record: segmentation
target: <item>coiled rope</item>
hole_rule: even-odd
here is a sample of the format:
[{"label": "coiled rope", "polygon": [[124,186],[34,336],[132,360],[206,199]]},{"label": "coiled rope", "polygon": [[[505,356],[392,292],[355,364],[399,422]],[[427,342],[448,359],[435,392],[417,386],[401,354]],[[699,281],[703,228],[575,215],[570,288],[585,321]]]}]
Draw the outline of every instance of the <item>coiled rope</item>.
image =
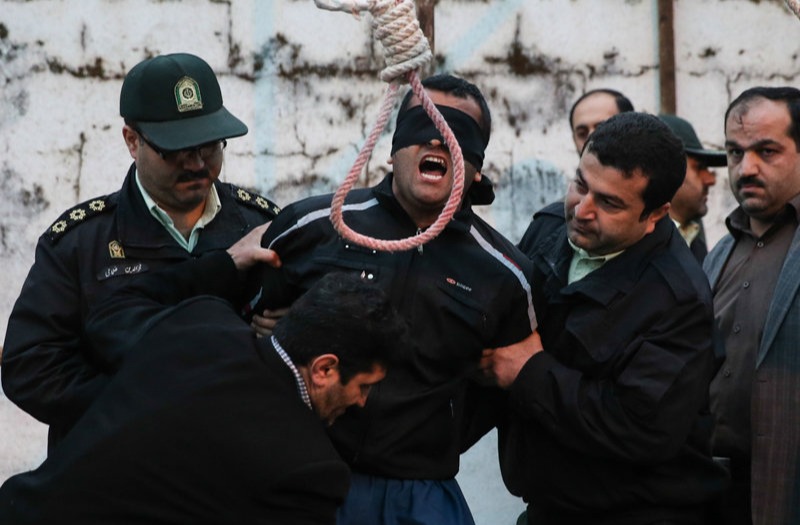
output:
[{"label": "coiled rope", "polygon": [[[381,42],[386,52],[386,66],[379,75],[382,81],[389,82],[377,121],[348,174],[333,196],[330,217],[333,226],[342,237],[356,244],[378,251],[392,252],[409,250],[425,244],[434,238],[446,227],[460,205],[464,184],[464,163],[460,146],[444,118],[430,99],[418,76],[418,70],[432,58],[429,44],[421,30],[416,15],[415,5],[412,0],[369,0],[362,3],[373,17],[372,28],[375,35]],[[343,209],[345,198],[356,182],[390,116],[399,85],[404,79],[409,82],[414,93],[442,136],[453,161],[453,183],[449,197],[437,220],[424,231],[413,236],[397,240],[376,239],[356,232],[343,222]],[[318,7],[343,10],[354,9],[356,2],[328,2],[327,6],[322,5],[327,0],[315,0]]]}]

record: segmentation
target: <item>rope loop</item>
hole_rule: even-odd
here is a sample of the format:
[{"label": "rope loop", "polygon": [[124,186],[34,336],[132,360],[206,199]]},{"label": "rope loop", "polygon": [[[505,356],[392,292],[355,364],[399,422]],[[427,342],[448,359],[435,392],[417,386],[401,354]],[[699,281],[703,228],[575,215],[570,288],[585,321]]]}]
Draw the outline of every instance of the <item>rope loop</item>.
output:
[{"label": "rope loop", "polygon": [[[318,7],[335,10],[346,10],[369,9],[373,17],[372,27],[376,37],[380,40],[387,53],[387,67],[380,72],[380,79],[389,83],[378,119],[347,176],[334,194],[331,205],[330,220],[336,231],[344,238],[356,244],[379,251],[393,252],[409,250],[420,246],[438,236],[446,226],[460,206],[463,193],[465,168],[461,149],[451,129],[428,95],[418,76],[418,70],[432,58],[429,44],[421,30],[416,15],[416,9],[412,0],[359,0],[350,2],[334,0],[315,0]],[[412,90],[442,136],[452,159],[453,182],[450,195],[439,216],[426,230],[414,236],[397,240],[385,240],[372,238],[354,231],[343,222],[344,199],[355,184],[391,114],[399,86],[404,79],[411,84]]]}]

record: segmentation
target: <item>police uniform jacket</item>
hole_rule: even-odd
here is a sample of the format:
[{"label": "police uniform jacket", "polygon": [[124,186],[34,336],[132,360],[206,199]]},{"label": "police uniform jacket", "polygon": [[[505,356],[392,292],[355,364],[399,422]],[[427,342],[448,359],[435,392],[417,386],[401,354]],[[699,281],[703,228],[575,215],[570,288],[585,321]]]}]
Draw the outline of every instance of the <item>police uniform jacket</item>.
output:
[{"label": "police uniform jacket", "polygon": [[[333,271],[355,272],[381,285],[410,326],[413,342],[402,365],[394,365],[384,381],[373,387],[365,408],[348,410],[329,430],[337,449],[356,472],[401,479],[451,479],[457,472],[464,389],[483,349],[514,343],[529,335],[535,323],[529,288],[530,262],[514,246],[472,212],[468,200],[438,237],[417,249],[393,253],[372,251],[340,238],[329,221],[331,195],[306,199],[286,207],[271,225],[262,242],[279,253],[283,264],[280,270],[271,270],[273,279],[265,279],[263,295],[274,306],[288,304],[323,275]],[[417,234],[417,227],[391,193],[392,173],[375,187],[352,191],[346,200],[343,220],[355,231],[379,239],[401,239]]]},{"label": "police uniform jacket", "polygon": [[533,294],[544,351],[533,356],[521,370],[509,392],[507,421],[499,428],[502,474],[510,491],[530,502],[536,523],[580,523],[650,523],[654,520],[694,523],[702,514],[702,504],[723,489],[726,473],[711,460],[710,451],[712,420],[709,410],[708,387],[717,365],[712,344],[713,311],[711,293],[702,272],[668,216],[657,223],[653,232],[582,279],[566,284],[572,251],[567,242],[563,203],[556,203],[537,213],[520,246],[534,261]]},{"label": "police uniform jacket", "polygon": [[[238,273],[228,253],[220,251],[193,261],[142,276],[101,303],[86,324],[98,361],[115,362],[118,370],[89,409],[38,469],[9,478],[0,489],[0,522],[5,525],[44,524],[84,525],[180,523],[205,524],[334,525],[336,507],[342,502],[349,485],[349,470],[328,440],[322,420],[302,402],[293,374],[275,351],[269,338],[258,338],[228,301],[237,287]],[[105,342],[125,339],[124,348],[105,346]]]},{"label": "police uniform jacket", "polygon": [[37,419],[50,425],[50,449],[56,444],[108,382],[109,371],[93,360],[88,349],[83,327],[90,307],[135,275],[150,272],[160,267],[195,257],[212,250],[227,248],[253,228],[271,219],[278,211],[276,206],[262,197],[225,183],[215,182],[222,206],[215,219],[205,226],[192,253],[179,246],[167,231],[148,211],[135,181],[135,169],[132,165],[119,192],[85,202],[64,213],[39,239],[36,249],[35,260],[10,316],[3,352],[2,375],[3,388],[8,398]]}]

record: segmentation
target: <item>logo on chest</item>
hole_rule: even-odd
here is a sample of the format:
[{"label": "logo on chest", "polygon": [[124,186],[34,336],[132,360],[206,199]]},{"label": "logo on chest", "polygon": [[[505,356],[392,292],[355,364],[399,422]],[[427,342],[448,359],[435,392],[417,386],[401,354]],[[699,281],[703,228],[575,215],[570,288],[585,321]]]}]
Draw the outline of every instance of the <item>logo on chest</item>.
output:
[{"label": "logo on chest", "polygon": [[472,292],[472,287],[462,283],[451,277],[448,277],[444,280],[450,285],[465,291],[468,292]]}]

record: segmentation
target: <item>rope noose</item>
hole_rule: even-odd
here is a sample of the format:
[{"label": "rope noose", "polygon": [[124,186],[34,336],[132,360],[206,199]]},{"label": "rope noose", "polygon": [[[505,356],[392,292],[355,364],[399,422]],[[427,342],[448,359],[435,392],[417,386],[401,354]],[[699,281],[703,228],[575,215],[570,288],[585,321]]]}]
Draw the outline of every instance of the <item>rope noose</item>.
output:
[{"label": "rope noose", "polygon": [[[460,205],[464,184],[464,163],[460,146],[444,118],[429,97],[416,72],[431,59],[430,45],[420,29],[416,14],[413,0],[356,0],[351,2],[334,0],[315,0],[318,7],[334,10],[369,10],[373,17],[372,26],[374,32],[385,48],[387,65],[380,73],[380,79],[389,83],[378,119],[348,174],[333,196],[330,217],[333,226],[342,237],[354,243],[374,250],[390,252],[410,250],[428,242],[434,238],[446,227]],[[390,116],[399,85],[404,78],[409,82],[414,93],[442,136],[453,161],[453,183],[450,195],[441,213],[434,223],[422,233],[404,239],[394,240],[376,239],[356,232],[345,224],[343,218],[343,207],[345,198],[356,182]]]}]

